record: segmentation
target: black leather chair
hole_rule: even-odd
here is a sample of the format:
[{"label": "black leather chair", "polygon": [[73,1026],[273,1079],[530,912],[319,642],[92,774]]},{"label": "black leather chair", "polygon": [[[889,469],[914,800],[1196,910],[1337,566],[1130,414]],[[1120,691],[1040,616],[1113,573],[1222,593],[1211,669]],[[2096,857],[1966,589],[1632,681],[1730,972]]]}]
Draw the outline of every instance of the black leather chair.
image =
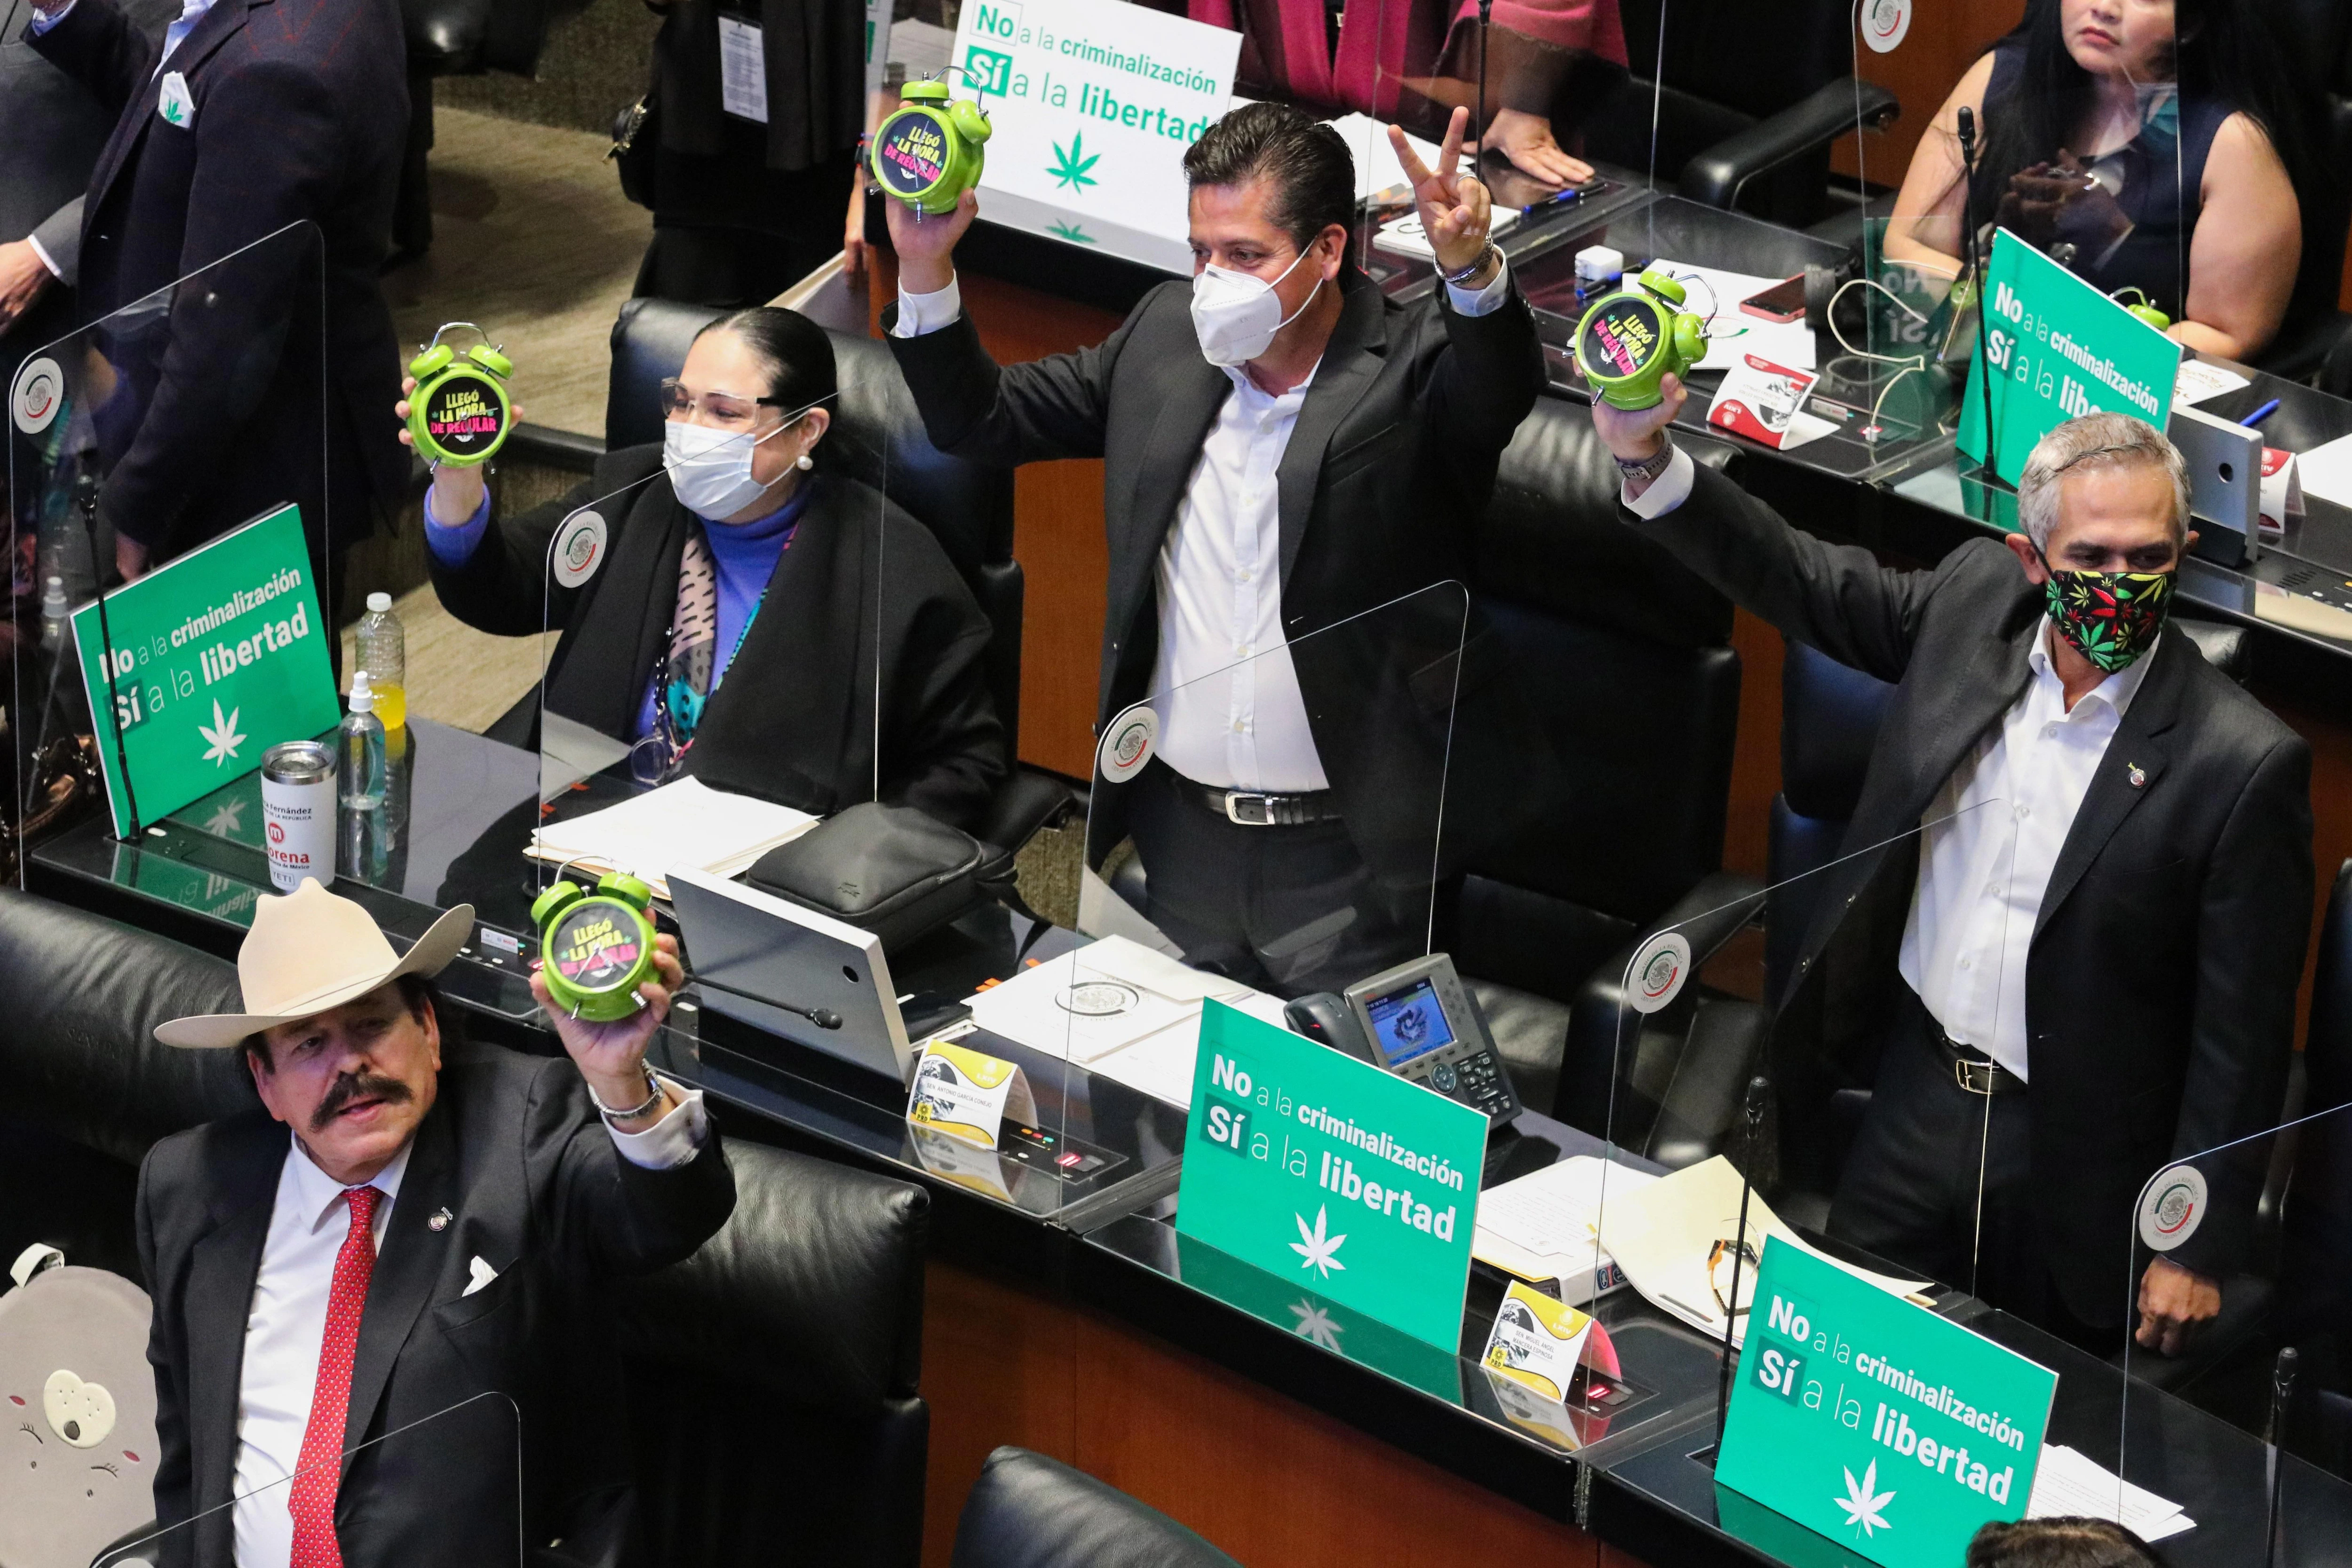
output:
[{"label": "black leather chair", "polygon": [[[1447,834],[1468,851],[1448,944],[1478,996],[1525,1102],[1596,1133],[1608,1132],[1613,1103],[1619,1138],[1673,1166],[1705,1157],[1728,1123],[1731,1103],[1762,1019],[1751,1005],[1692,990],[1666,1012],[1642,1019],[1622,1005],[1622,980],[1634,946],[1660,925],[1711,915],[1686,932],[1701,962],[1753,915],[1753,882],[1720,872],[1740,678],[1729,602],[1619,517],[1619,475],[1581,403],[1545,398],[1522,424],[1504,456],[1479,538],[1475,588],[1482,625],[1466,652],[1448,789]],[[1719,467],[1730,454],[1712,442],[1686,442],[1698,458]]]},{"label": "black leather chair", "polygon": [[1007,1445],[991,1452],[960,1516],[951,1568],[1240,1568],[1240,1564],[1190,1530],[1091,1476],[1035,1453]]},{"label": "black leather chair", "polygon": [[[847,476],[873,486],[932,530],[967,582],[993,628],[988,659],[991,693],[1009,737],[1018,738],[1024,577],[1013,552],[1013,486],[1011,471],[953,458],[932,446],[894,360],[881,341],[832,332],[840,391],[835,408],[834,459]],[[657,402],[658,381],[676,374],[696,333],[725,311],[646,298],[624,303],[613,331],[605,436],[606,450],[662,441],[663,415]],[[976,836],[1006,851],[1018,851],[1040,828],[1064,816],[1072,805],[1068,788],[1050,776],[1016,765]]]},{"label": "black leather chair", "polygon": [[[630,1384],[640,1541],[650,1561],[707,1568],[789,1563],[916,1564],[919,1556],[929,1416],[918,1392],[928,1193],[920,1186],[739,1141],[728,1145],[740,1195],[729,1224],[687,1262],[614,1290],[615,1321],[633,1336],[621,1364],[650,1364],[657,1345],[660,1377]],[[0,1119],[0,1240],[11,1256],[34,1239],[62,1246],[75,1261],[138,1276],[131,1235],[135,1169],[152,1143],[173,1132],[252,1106],[255,1093],[239,1052],[176,1051],[152,1041],[154,1024],[193,1011],[234,1009],[239,995],[233,966],[166,939],[10,889],[0,889],[0,991],[10,1002],[0,1033],[0,1070],[38,1115]]]},{"label": "black leather chair", "polygon": [[1656,177],[1691,199],[1801,227],[1823,217],[1829,204],[1829,152],[1833,142],[1862,125],[1881,129],[1902,110],[1892,91],[1853,75],[1851,0],[1789,0],[1764,5],[1747,0],[1623,0],[1622,10],[1633,77],[1584,118],[1585,149],[1593,156],[1636,169],[1649,169],[1654,84],[1664,83],[1657,111]]},{"label": "black leather chair", "polygon": [[2277,0],[2273,6],[2294,60],[2304,70],[2303,90],[2319,106],[2316,179],[2305,181],[2296,191],[2302,208],[2302,254],[2296,282],[2280,333],[2257,360],[2262,368],[2291,379],[2319,378],[2319,383],[2340,397],[2352,391],[2352,317],[2337,308],[2352,203],[2352,7],[2340,0]]},{"label": "black leather chair", "polygon": [[[1767,1001],[1775,1005],[1786,996],[1798,948],[1814,910],[1822,879],[1811,875],[1837,859],[1893,685],[1842,664],[1804,643],[1786,643],[1782,672],[1781,789],[1772,802],[1768,852],[1769,890],[1765,901]],[[1781,1213],[1796,1223],[1819,1226],[1826,1221],[1831,1195],[1871,1095],[1866,1085],[1823,1086],[1826,1103],[1796,1108],[1802,1147],[1784,1146],[1786,1187],[1775,1197]],[[2175,616],[2169,629],[2192,639],[2210,662],[2242,686],[2251,674],[2251,648],[2242,628]]]}]

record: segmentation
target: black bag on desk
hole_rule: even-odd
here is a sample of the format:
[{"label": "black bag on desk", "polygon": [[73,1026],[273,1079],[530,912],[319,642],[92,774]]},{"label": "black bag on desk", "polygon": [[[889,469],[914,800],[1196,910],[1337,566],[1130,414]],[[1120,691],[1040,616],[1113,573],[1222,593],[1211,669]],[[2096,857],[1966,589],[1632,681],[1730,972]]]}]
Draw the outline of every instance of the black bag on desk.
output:
[{"label": "black bag on desk", "polygon": [[1011,856],[930,817],[918,809],[869,801],[848,807],[799,837],[768,852],[749,870],[748,882],[756,888],[871,932],[880,938],[886,953],[896,953],[1009,887],[1013,874]]}]

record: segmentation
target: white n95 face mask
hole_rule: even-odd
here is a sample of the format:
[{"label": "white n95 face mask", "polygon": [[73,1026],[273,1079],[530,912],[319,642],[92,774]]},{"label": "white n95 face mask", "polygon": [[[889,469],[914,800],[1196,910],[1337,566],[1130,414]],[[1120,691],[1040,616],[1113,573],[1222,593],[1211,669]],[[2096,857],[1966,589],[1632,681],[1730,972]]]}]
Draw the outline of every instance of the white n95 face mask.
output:
[{"label": "white n95 face mask", "polygon": [[[1275,286],[1252,275],[1208,265],[1194,277],[1191,313],[1203,355],[1211,364],[1221,367],[1239,366],[1267,352],[1277,331],[1303,312],[1319,292],[1321,278],[1297,310],[1284,318]],[[1287,277],[1307,256],[1303,251],[1274,283]]]},{"label": "white n95 face mask", "polygon": [[751,474],[754,448],[791,427],[788,423],[754,439],[747,433],[731,433],[677,420],[665,424],[664,464],[678,502],[705,519],[720,520],[741,512],[772,486],[761,484]]}]

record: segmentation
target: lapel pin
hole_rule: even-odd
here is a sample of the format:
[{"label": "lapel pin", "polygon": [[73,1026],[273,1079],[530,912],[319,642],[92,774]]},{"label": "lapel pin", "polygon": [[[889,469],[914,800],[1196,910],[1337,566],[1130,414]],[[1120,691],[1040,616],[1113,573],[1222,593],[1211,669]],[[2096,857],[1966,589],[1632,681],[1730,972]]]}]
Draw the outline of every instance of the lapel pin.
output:
[{"label": "lapel pin", "polygon": [[2127,763],[2129,784],[2136,789],[2143,788],[2147,781],[2147,774],[2137,763]]},{"label": "lapel pin", "polygon": [[452,1218],[451,1211],[446,1206],[436,1211],[427,1221],[428,1228],[434,1232],[441,1232],[446,1228]]}]

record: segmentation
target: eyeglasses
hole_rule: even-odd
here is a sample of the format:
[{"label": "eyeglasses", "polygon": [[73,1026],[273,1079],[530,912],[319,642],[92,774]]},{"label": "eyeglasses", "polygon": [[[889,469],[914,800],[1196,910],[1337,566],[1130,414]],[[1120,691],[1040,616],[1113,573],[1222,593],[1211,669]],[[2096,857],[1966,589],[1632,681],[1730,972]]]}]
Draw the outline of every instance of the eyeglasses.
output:
[{"label": "eyeglasses", "polygon": [[782,406],[781,399],[748,395],[717,390],[698,393],[686,387],[678,378],[671,377],[659,382],[659,404],[667,419],[693,419],[698,411],[704,423],[718,429],[749,430],[758,418],[758,408]]},{"label": "eyeglasses", "polygon": [[1718,1281],[1718,1272],[1727,1260],[1736,1256],[1749,1272],[1750,1281],[1759,1262],[1756,1249],[1744,1242],[1736,1243],[1728,1239],[1719,1239],[1713,1243],[1707,1260],[1707,1271],[1710,1290],[1719,1309],[1727,1317],[1736,1317],[1749,1312],[1749,1306],[1734,1304],[1726,1295],[1727,1284],[1736,1291],[1736,1275],[1730,1270],[1723,1270],[1724,1280]]}]

